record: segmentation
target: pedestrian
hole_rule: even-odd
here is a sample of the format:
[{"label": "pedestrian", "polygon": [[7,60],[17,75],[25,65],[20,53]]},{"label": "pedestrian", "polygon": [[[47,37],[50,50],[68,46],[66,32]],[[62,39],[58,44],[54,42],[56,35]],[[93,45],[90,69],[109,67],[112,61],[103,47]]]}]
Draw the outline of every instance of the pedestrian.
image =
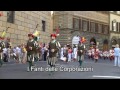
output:
[{"label": "pedestrian", "polygon": [[77,58],[77,49],[76,45],[74,45],[73,50],[73,60],[75,61]]},{"label": "pedestrian", "polygon": [[114,60],[114,48],[113,46],[112,49],[111,48],[109,52],[110,54],[109,58],[111,62],[112,61]]},{"label": "pedestrian", "polygon": [[38,41],[35,41],[35,47],[36,45],[35,50],[35,54],[34,59],[36,62],[39,61],[39,49],[40,49]]},{"label": "pedestrian", "polygon": [[3,60],[4,62],[8,62],[8,53],[7,48],[3,48]]},{"label": "pedestrian", "polygon": [[16,48],[16,54],[18,57],[18,62],[21,63],[22,63],[21,56],[22,58],[22,54],[21,45],[18,45]]},{"label": "pedestrian", "polygon": [[119,59],[120,49],[118,43],[114,49],[114,55],[115,57],[114,62],[114,66],[119,66],[120,68],[120,57]]},{"label": "pedestrian", "polygon": [[105,50],[104,49],[103,54],[104,60],[108,59],[107,58],[107,51]]},{"label": "pedestrian", "polygon": [[85,48],[85,47],[82,42],[79,41],[77,53],[78,53],[77,56],[78,61],[79,63],[80,68],[81,67],[84,60]]},{"label": "pedestrian", "polygon": [[16,47],[14,47],[13,50],[13,59],[17,62],[15,63],[19,63],[18,58],[19,60],[18,55],[16,49]]},{"label": "pedestrian", "polygon": [[28,33],[29,40],[27,42],[27,61],[29,64],[29,71],[31,71],[31,67],[35,66],[34,63],[34,59],[35,49],[35,45],[34,36],[31,32],[29,35]]},{"label": "pedestrian", "polygon": [[94,53],[95,51],[94,56],[95,63],[98,61],[99,57],[99,50],[97,46],[96,45],[95,49]]},{"label": "pedestrian", "polygon": [[88,51],[88,58],[90,59],[92,54],[91,47]]},{"label": "pedestrian", "polygon": [[44,51],[44,45],[41,49],[42,60],[44,60],[44,53],[45,49]]},{"label": "pedestrian", "polygon": [[63,56],[64,54],[63,60],[66,62],[68,62],[68,48],[66,44],[63,49]]},{"label": "pedestrian", "polygon": [[27,52],[24,42],[21,47],[22,51],[22,63],[26,63],[27,59]]},{"label": "pedestrian", "polygon": [[44,50],[44,61],[46,61],[46,59],[48,51],[47,45],[45,45]]},{"label": "pedestrian", "polygon": [[91,56],[92,60],[94,60],[94,56],[95,52],[94,53],[95,50],[92,46],[91,49]]},{"label": "pedestrian", "polygon": [[101,49],[99,52],[99,58],[102,59],[103,55],[103,53]]},{"label": "pedestrian", "polygon": [[68,49],[68,62],[71,62],[72,56],[72,48],[70,46]]},{"label": "pedestrian", "polygon": [[60,53],[60,58],[62,61],[64,56],[63,53],[63,46],[61,46]]}]

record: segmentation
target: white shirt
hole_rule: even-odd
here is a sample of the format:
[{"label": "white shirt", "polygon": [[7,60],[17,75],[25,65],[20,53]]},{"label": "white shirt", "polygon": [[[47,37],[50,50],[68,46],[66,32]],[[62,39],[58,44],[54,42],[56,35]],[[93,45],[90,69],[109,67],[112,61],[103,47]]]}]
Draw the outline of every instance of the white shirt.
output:
[{"label": "white shirt", "polygon": [[16,53],[21,53],[21,48],[17,47],[16,48]]},{"label": "white shirt", "polygon": [[120,52],[120,48],[114,48],[114,54],[115,56],[119,56]]},{"label": "white shirt", "polygon": [[6,53],[7,55],[7,48],[3,48],[3,53]]},{"label": "white shirt", "polygon": [[42,54],[44,54],[44,46],[41,50]]}]

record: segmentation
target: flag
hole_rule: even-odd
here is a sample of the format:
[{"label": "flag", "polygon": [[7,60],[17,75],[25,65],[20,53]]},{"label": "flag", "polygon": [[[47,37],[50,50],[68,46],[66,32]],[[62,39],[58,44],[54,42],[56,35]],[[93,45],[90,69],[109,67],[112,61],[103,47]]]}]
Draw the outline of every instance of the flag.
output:
[{"label": "flag", "polygon": [[1,36],[3,39],[6,35],[6,31],[3,31]]},{"label": "flag", "polygon": [[83,37],[82,36],[80,42],[82,43],[86,42],[86,39]]}]

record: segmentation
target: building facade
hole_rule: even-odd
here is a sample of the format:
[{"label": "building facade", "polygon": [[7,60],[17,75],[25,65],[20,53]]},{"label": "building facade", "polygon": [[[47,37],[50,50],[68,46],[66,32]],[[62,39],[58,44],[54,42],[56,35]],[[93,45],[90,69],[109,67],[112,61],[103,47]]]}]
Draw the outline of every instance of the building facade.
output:
[{"label": "building facade", "polygon": [[91,42],[94,42],[100,49],[104,49],[104,50],[109,48],[110,44],[109,46],[109,13],[108,11],[104,12],[106,11],[101,12],[103,11],[55,11],[54,14],[53,23],[53,27],[55,31],[57,27],[60,26],[60,36],[57,38],[62,45],[69,44],[73,45],[74,43],[73,44],[73,39],[76,35],[77,36],[85,37],[87,40],[85,44],[88,49],[91,44]]},{"label": "building facade", "polygon": [[40,31],[40,42],[47,43],[50,41],[50,35],[53,31],[52,24],[51,26],[52,21],[51,16],[51,12],[49,11],[1,11],[3,12],[3,16],[0,17],[0,36],[3,30],[6,30],[7,27],[10,27],[7,32],[6,37],[10,37],[11,39],[12,45],[14,46],[24,43],[28,40],[28,33],[33,32],[34,32],[34,30],[37,24],[38,24],[38,28],[36,30]]},{"label": "building facade", "polygon": [[110,40],[111,46],[113,46],[117,44],[119,44],[120,46],[120,11],[110,11]]}]

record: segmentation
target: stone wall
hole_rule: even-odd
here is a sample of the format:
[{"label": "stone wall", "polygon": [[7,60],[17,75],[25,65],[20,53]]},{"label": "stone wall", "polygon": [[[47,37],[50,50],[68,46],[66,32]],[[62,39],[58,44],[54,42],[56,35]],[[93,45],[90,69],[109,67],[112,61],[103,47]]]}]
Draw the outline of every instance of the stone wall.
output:
[{"label": "stone wall", "polygon": [[58,38],[57,36],[57,40],[61,43],[61,45],[69,44],[72,45],[72,41],[73,37],[77,35],[80,36],[85,37],[87,41],[86,42],[85,44],[88,49],[90,44],[90,40],[93,36],[96,40],[96,42],[100,42],[99,43],[98,47],[101,49],[103,48],[103,42],[105,39],[109,40],[109,36],[108,36],[104,34],[98,34],[86,32],[82,32],[78,31],[70,32],[73,30],[67,29],[65,30],[61,30],[60,36]]},{"label": "stone wall", "polygon": [[82,18],[80,17],[92,20],[97,21],[108,24],[109,22],[109,15],[107,14],[103,14],[98,12],[92,11],[55,11],[54,14],[54,28],[55,30],[57,26],[58,27],[60,24],[61,26],[61,28],[73,28],[73,17]]},{"label": "stone wall", "polygon": [[[0,17],[0,33],[1,35],[2,31],[6,29],[6,27],[8,27],[9,25],[10,29],[9,27],[8,32],[6,36],[11,38],[11,40],[13,44],[13,46],[23,43],[27,42],[25,41],[28,40],[28,36],[27,38],[28,33],[33,32],[37,24],[39,24],[39,25],[37,29],[39,32],[40,30],[40,38],[41,38],[40,42],[43,42],[48,43],[50,39],[50,37],[49,39],[51,33],[53,32],[51,22],[52,21],[51,16],[51,12],[49,11],[15,11],[15,21],[12,25],[12,23],[8,23],[7,20],[7,12],[5,11],[3,11],[3,15],[5,16]],[[42,30],[42,20],[46,21],[46,30],[44,33]]]},{"label": "stone wall", "polygon": [[85,43],[87,47],[89,47],[90,41],[90,40],[93,36],[94,38],[95,36],[96,42],[99,42],[99,48],[101,48],[102,50],[103,46],[103,42],[105,39],[109,40],[109,34],[101,34],[89,32],[79,31],[78,29],[78,31],[73,29],[73,20],[74,16],[76,18],[84,18],[89,20],[93,20],[97,22],[103,23],[104,24],[109,25],[109,14],[103,14],[98,12],[92,11],[55,11],[54,14],[54,18],[53,20],[54,24],[53,28],[55,29],[60,25],[61,25],[60,30],[60,36],[58,37],[57,38],[59,42],[63,45],[68,44],[72,44],[72,38],[77,35],[82,36],[84,36],[87,40],[87,42]]}]

